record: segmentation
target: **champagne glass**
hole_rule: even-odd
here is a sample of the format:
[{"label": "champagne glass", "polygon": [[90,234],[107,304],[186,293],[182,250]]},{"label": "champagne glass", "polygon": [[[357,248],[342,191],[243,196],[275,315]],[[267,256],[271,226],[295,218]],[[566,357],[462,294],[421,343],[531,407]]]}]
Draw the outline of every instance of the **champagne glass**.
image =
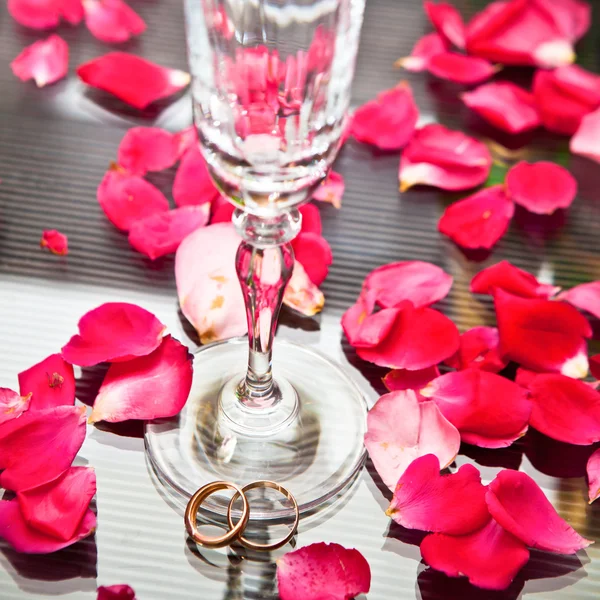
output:
[{"label": "champagne glass", "polygon": [[[186,0],[187,35],[195,121],[202,151],[216,185],[236,208],[232,221],[242,241],[237,252],[236,267],[245,300],[249,337],[204,346],[194,357],[194,381],[189,400],[179,417],[147,425],[146,445],[153,470],[178,500],[185,501],[201,486],[213,480],[228,480],[243,485],[262,478],[279,482],[295,495],[302,515],[335,497],[354,480],[365,459],[363,443],[367,409],[364,397],[344,370],[313,349],[274,339],[284,291],[294,271],[294,256],[290,242],[301,229],[299,206],[308,201],[327,174],[339,148],[346,121],[365,0]],[[252,512],[252,518],[269,520],[288,516],[290,509],[267,500]],[[222,517],[226,512],[229,498],[216,494],[205,503],[206,510]]]}]

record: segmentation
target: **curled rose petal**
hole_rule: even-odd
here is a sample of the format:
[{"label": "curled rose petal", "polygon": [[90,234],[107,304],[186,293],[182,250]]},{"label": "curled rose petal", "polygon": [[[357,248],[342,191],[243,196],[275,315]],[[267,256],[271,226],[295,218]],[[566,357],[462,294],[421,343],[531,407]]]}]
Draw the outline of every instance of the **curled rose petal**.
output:
[{"label": "curled rose petal", "polygon": [[315,200],[330,203],[337,209],[341,208],[342,199],[345,189],[344,179],[342,175],[332,170],[328,175],[324,182],[318,187],[312,197]]},{"label": "curled rose petal", "polygon": [[504,260],[481,271],[474,276],[470,285],[470,292],[478,294],[494,295],[495,289],[501,289],[513,295],[525,298],[542,298],[547,299],[559,292],[561,288],[540,283],[533,275],[519,268]]},{"label": "curled rose petal", "polygon": [[414,133],[419,114],[410,85],[406,82],[402,82],[393,88],[380,93],[375,100],[371,100],[357,109],[353,116],[351,126],[351,135],[360,142],[370,144],[384,150],[400,150],[406,145]]},{"label": "curled rose petal", "polygon": [[460,348],[456,355],[446,361],[447,365],[460,370],[471,368],[497,373],[502,370],[507,366],[507,362],[499,355],[499,337],[498,330],[493,327],[478,326],[471,329],[462,334],[460,340]]},{"label": "curled rose petal", "polygon": [[371,573],[369,565],[361,553],[355,549],[347,549],[337,544],[316,543],[286,554],[277,561],[277,578],[279,594],[282,600],[307,600],[321,598],[329,600],[349,600],[360,594],[369,592],[371,580]]},{"label": "curled rose petal", "polygon": [[322,223],[319,210],[315,204],[305,204],[298,209],[302,217],[301,233],[311,233],[321,235],[322,231]]},{"label": "curled rose petal", "polygon": [[17,496],[22,516],[28,526],[44,534],[65,542],[76,536],[77,531],[88,510],[91,501],[96,492],[96,475],[94,469],[83,467],[72,467],[57,479],[35,488],[21,492]]},{"label": "curled rose petal", "polygon": [[411,371],[398,369],[390,371],[383,379],[383,383],[390,392],[406,390],[419,390],[425,387],[431,381],[440,375],[439,370],[436,365],[423,370]]},{"label": "curled rose petal", "polygon": [[551,214],[558,209],[564,209],[569,207],[577,195],[577,181],[564,167],[552,162],[546,162],[528,163],[522,160],[508,171],[505,183],[507,192],[511,199],[531,212],[538,214]]},{"label": "curled rose petal", "polygon": [[10,389],[0,387],[0,425],[10,420],[15,419],[22,415],[29,407],[31,395],[22,396]]},{"label": "curled rose petal", "polygon": [[501,470],[487,488],[486,499],[490,513],[500,526],[529,546],[543,550],[566,554],[571,554],[588,546],[592,542],[583,538],[564,520],[558,514],[536,482],[526,473],[510,470]]},{"label": "curled rose petal", "polygon": [[401,476],[416,458],[426,455],[434,455],[437,459],[438,472],[440,463],[445,468],[454,461],[460,446],[460,436],[457,430],[440,412],[435,403],[428,401],[420,401],[415,392],[410,390],[389,393],[381,397],[369,412],[367,418],[367,431],[364,438],[365,446],[378,473],[387,487],[394,490]]},{"label": "curled rose petal", "polygon": [[353,338],[352,345],[356,348],[371,348],[375,347],[379,344],[389,335],[393,328],[398,314],[398,309],[384,309],[380,311],[370,315],[365,318]]},{"label": "curled rose petal", "polygon": [[600,281],[595,281],[576,286],[560,294],[559,299],[565,301],[581,310],[586,311],[600,319]]},{"label": "curled rose petal", "polygon": [[128,585],[120,584],[122,585],[100,586],[97,591],[97,600],[136,600],[134,590]]},{"label": "curled rose petal", "polygon": [[42,236],[40,243],[40,248],[48,248],[49,251],[55,255],[64,256],[68,254],[68,237],[56,230],[44,230]]},{"label": "curled rose petal", "polygon": [[65,541],[46,534],[28,526],[22,514],[17,500],[6,501],[2,500],[0,504],[0,538],[5,540],[18,552],[28,554],[49,554],[72,545],[92,534],[96,528],[96,516],[89,508],[78,526],[73,537]]},{"label": "curled rose petal", "polygon": [[37,411],[28,411],[18,418],[7,422],[0,426],[0,470],[5,469],[0,475],[0,486],[17,492],[39,486],[55,479],[70,467],[85,438],[86,430],[86,416],[84,407],[60,406],[55,408]]},{"label": "curled rose petal", "polygon": [[128,130],[120,143],[118,151],[118,164],[132,175],[143,175],[150,171],[159,171],[167,169],[174,165],[180,155],[180,139],[175,135],[163,129],[154,127],[135,127]]},{"label": "curled rose petal", "polygon": [[293,309],[306,316],[313,316],[321,311],[324,305],[325,301],[324,295],[308,276],[301,263],[296,261],[294,265],[292,276],[285,290],[283,301],[285,305]]},{"label": "curled rose petal", "polygon": [[500,339],[500,352],[503,357],[514,361],[533,371],[559,372],[572,377],[585,377],[588,370],[587,355],[585,339],[591,337],[592,331],[588,321],[572,307],[565,303],[539,299],[526,299],[517,297],[497,288],[494,295],[497,320]]},{"label": "curled rose petal", "polygon": [[169,335],[164,337],[161,345],[153,353],[121,363],[111,365],[95,400],[90,422],[105,421],[115,423],[133,419],[147,420],[170,417],[179,413],[188,398],[191,387],[193,370],[192,357],[187,348]]},{"label": "curled rose petal", "polygon": [[66,362],[60,354],[53,354],[37,364],[18,374],[20,392],[23,396],[27,395],[31,396],[30,410],[42,410],[63,405],[74,405],[75,399],[75,379],[72,365]]},{"label": "curled rose petal", "polygon": [[587,471],[589,494],[589,502],[592,503],[600,496],[600,449],[597,449],[590,457],[587,463],[586,471]]},{"label": "curled rose petal", "polygon": [[450,52],[446,52],[430,57],[428,64],[428,69],[430,73],[441,79],[447,80],[466,85],[472,85],[480,83],[489,79],[498,72],[498,68],[488,61],[484,59],[473,56],[469,56]]},{"label": "curled rose petal", "polygon": [[422,557],[427,564],[451,577],[466,576],[470,583],[481,588],[493,590],[502,590],[508,587],[522,567],[528,562],[530,553],[522,542],[506,531],[494,519],[490,519],[484,527],[468,535],[454,536],[442,534],[430,534],[423,540],[420,547]]},{"label": "curled rose petal", "polygon": [[463,93],[461,97],[464,103],[486,120],[496,127],[511,134],[516,134],[536,128],[541,125],[541,121],[533,94],[521,88],[510,82],[492,82],[481,86],[470,92]]},{"label": "curled rose petal", "polygon": [[600,162],[600,146],[599,142],[600,136],[600,110],[596,110],[582,117],[580,125],[575,134],[570,141],[570,149],[571,153],[585,157],[596,162]]},{"label": "curled rose petal", "polygon": [[74,25],[79,23],[83,17],[83,9],[81,5],[81,0],[9,0],[8,5],[8,10],[11,15],[17,22],[26,27],[36,29],[48,29],[56,27],[62,18]]},{"label": "curled rose petal", "polygon": [[169,204],[167,199],[157,188],[141,177],[131,175],[114,164],[105,175],[97,190],[97,197],[99,204],[110,221],[120,230],[129,231],[134,222],[152,215],[169,210]]},{"label": "curled rose petal", "polygon": [[69,51],[67,43],[58,35],[52,35],[45,40],[40,40],[25,48],[12,62],[10,66],[14,75],[22,81],[34,80],[36,84],[40,88],[64,78],[68,74]]},{"label": "curled rose petal", "polygon": [[419,39],[413,48],[410,55],[406,57],[398,59],[395,63],[395,67],[401,67],[407,70],[415,72],[424,71],[428,69],[430,59],[435,55],[443,53],[447,51],[446,43],[438,33],[430,33]]},{"label": "curled rose petal", "polygon": [[62,356],[69,363],[81,366],[90,366],[105,362],[122,362],[136,357],[148,355],[160,346],[165,327],[152,313],[136,305],[127,303],[106,303],[85,314],[78,322],[79,334],[73,336],[62,349]]},{"label": "curled rose petal", "polygon": [[457,9],[451,4],[444,2],[437,4],[425,0],[424,5],[425,12],[438,33],[448,44],[452,44],[461,49],[465,49],[465,29],[462,17]]},{"label": "curled rose petal", "polygon": [[186,152],[182,159],[176,174],[173,186],[173,197],[178,207],[208,203],[212,203],[220,194],[213,181],[209,173],[206,162],[197,146],[195,146]]},{"label": "curled rose petal", "polygon": [[129,232],[129,242],[136,250],[154,260],[162,256],[175,252],[183,240],[194,231],[208,223],[210,212],[210,207],[207,203],[200,206],[186,206],[165,212],[159,213],[133,223]]},{"label": "curled rose petal", "polygon": [[86,25],[92,34],[98,39],[107,43],[122,42],[129,40],[132,36],[139,35],[145,31],[146,25],[143,19],[127,4],[122,0],[82,0],[85,13],[85,19]]},{"label": "curled rose petal", "polygon": [[439,220],[438,228],[441,233],[447,236],[459,246],[470,249],[491,249],[506,232],[514,213],[514,204],[506,194],[503,185],[496,185],[484,189],[472,195],[449,206]]},{"label": "curled rose petal", "polygon": [[533,405],[530,421],[532,427],[551,438],[564,442],[577,445],[588,445],[600,441],[600,393],[584,382],[559,374],[539,374],[534,377],[530,377],[527,385]]},{"label": "curled rose petal", "polygon": [[485,499],[485,488],[481,482],[481,476],[477,468],[469,464],[462,465],[455,474],[440,475],[440,462],[435,455],[429,454],[414,459],[399,479],[390,506],[385,513],[403,527],[453,535],[464,535],[479,529],[490,519]]},{"label": "curled rose petal", "polygon": [[399,171],[400,191],[405,191],[411,187],[419,184],[432,186],[447,190],[465,190],[481,184],[487,179],[493,161],[486,145],[458,131],[450,130],[441,125],[431,124],[417,130],[402,154]]},{"label": "curled rose petal", "polygon": [[315,233],[300,233],[292,242],[295,257],[297,261],[301,263],[312,282],[318,287],[327,277],[329,267],[333,261],[333,256],[328,242],[321,236]]},{"label": "curled rose petal", "polygon": [[130,105],[141,110],[160,99],[168,97],[187,87],[190,82],[190,75],[183,71],[166,68],[134,55],[122,52],[113,52],[92,60],[78,67],[77,74],[83,82],[90,86],[109,92]]}]

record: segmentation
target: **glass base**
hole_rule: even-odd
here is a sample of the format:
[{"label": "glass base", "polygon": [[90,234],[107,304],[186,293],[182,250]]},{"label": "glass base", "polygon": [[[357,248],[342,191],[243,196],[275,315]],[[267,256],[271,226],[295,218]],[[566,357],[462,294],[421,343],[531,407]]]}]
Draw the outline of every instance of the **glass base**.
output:
[{"label": "glass base", "polygon": [[[170,488],[171,496],[183,507],[198,488],[214,480],[228,480],[243,486],[255,480],[273,480],[289,489],[296,498],[302,515],[310,512],[332,499],[353,482],[365,459],[363,439],[366,428],[367,404],[363,395],[343,370],[315,350],[283,341],[274,341],[274,378],[282,390],[282,401],[264,413],[234,405],[235,386],[243,379],[248,351],[247,338],[242,338],[211,345],[199,350],[194,358],[194,380],[189,400],[180,414],[173,418],[151,422],[146,425],[145,442],[149,459],[159,479]],[[288,519],[292,513],[287,503],[271,503],[252,509],[252,518],[262,520]],[[204,502],[204,511],[219,517],[226,515],[230,495],[217,493]]]}]

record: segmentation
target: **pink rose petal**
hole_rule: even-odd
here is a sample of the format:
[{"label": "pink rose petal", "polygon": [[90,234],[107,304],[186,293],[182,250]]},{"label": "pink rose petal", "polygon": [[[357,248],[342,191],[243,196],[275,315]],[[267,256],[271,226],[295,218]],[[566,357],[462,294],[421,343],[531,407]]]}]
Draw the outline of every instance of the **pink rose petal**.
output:
[{"label": "pink rose petal", "polygon": [[295,257],[298,262],[301,263],[311,281],[317,286],[321,285],[327,276],[329,267],[333,261],[333,256],[328,242],[321,235],[314,233],[300,233],[292,242]]},{"label": "pink rose petal", "polygon": [[180,139],[175,135],[163,129],[154,127],[135,127],[128,130],[120,143],[118,151],[118,164],[132,175],[143,175],[150,171],[159,171],[167,169],[174,165],[180,155]]},{"label": "pink rose petal", "polygon": [[596,162],[600,162],[600,110],[596,110],[582,117],[580,125],[575,134],[570,141],[570,149],[571,153],[585,157]]},{"label": "pink rose petal", "polygon": [[588,312],[598,318],[600,318],[600,281],[595,281],[576,286],[560,294],[559,299],[567,302],[580,309]]},{"label": "pink rose petal", "polygon": [[426,455],[435,455],[440,463],[445,468],[454,461],[460,446],[460,436],[455,427],[448,422],[433,402],[427,401],[420,401],[413,390],[391,392],[381,397],[369,412],[367,418],[367,430],[364,440],[365,446],[378,473],[387,487],[394,490],[401,476],[416,458]]},{"label": "pink rose petal", "polygon": [[567,523],[561,518],[538,485],[527,473],[503,469],[488,486],[486,499],[490,513],[500,526],[529,546],[543,550],[565,554],[571,554],[588,546],[592,542],[583,538]]},{"label": "pink rose petal", "polygon": [[122,585],[100,586],[97,591],[97,600],[136,600],[134,589],[128,585],[120,584]]},{"label": "pink rose petal", "polygon": [[398,314],[398,309],[384,309],[380,311],[370,315],[363,319],[358,330],[352,339],[352,345],[356,348],[374,348],[384,340],[391,332],[395,324]]},{"label": "pink rose petal", "polygon": [[197,146],[193,146],[183,157],[176,174],[173,186],[173,197],[177,206],[200,205],[206,203],[212,203],[220,194],[209,174],[206,162]]},{"label": "pink rose petal", "polygon": [[466,85],[474,85],[490,79],[498,72],[498,68],[488,61],[481,58],[450,52],[440,53],[429,58],[428,67],[429,72],[439,78]]},{"label": "pink rose petal", "polygon": [[419,39],[416,43],[408,57],[400,58],[395,62],[395,66],[403,68],[410,71],[417,72],[428,70],[429,62],[432,57],[447,51],[446,43],[438,33],[430,33]]},{"label": "pink rose petal", "polygon": [[68,253],[68,237],[56,230],[44,230],[40,242],[40,248],[47,248],[53,254],[61,256],[66,256]]},{"label": "pink rose petal", "polygon": [[14,59],[10,65],[14,75],[22,81],[34,80],[36,84],[40,88],[58,81],[66,76],[68,72],[69,52],[67,43],[57,35],[52,35],[45,40],[40,40],[27,47]]},{"label": "pink rose petal", "polygon": [[85,13],[85,19],[86,25],[92,34],[98,39],[107,43],[124,42],[134,36],[139,35],[146,30],[146,25],[143,19],[127,4],[122,0],[82,0]]},{"label": "pink rose petal", "polygon": [[62,357],[70,363],[82,366],[90,366],[103,362],[120,362],[147,355],[160,346],[165,327],[152,313],[136,305],[127,303],[106,303],[85,314],[78,322],[79,334],[74,336],[62,349]]},{"label": "pink rose petal", "polygon": [[460,370],[471,368],[497,373],[504,369],[507,365],[507,361],[502,358],[499,353],[499,338],[498,329],[491,327],[478,326],[471,329],[462,334],[460,340],[460,348],[456,355],[446,361],[447,365]]},{"label": "pink rose petal", "polygon": [[324,295],[308,276],[304,268],[300,262],[296,261],[294,265],[292,276],[285,290],[283,301],[285,305],[297,311],[305,316],[311,317],[320,312],[324,306],[325,300]]},{"label": "pink rose petal", "polygon": [[315,204],[306,204],[298,208],[302,217],[301,233],[311,233],[321,235],[322,231],[322,222],[319,210]]},{"label": "pink rose petal", "polygon": [[10,389],[0,387],[0,425],[6,422],[20,417],[24,412],[28,410],[31,398],[31,394],[27,394],[26,396],[22,396]]},{"label": "pink rose petal", "polygon": [[600,449],[597,449],[590,457],[587,463],[587,472],[589,492],[589,502],[592,503],[600,496]]},{"label": "pink rose petal", "polygon": [[280,600],[349,600],[360,594],[369,592],[371,580],[371,573],[368,563],[357,549],[347,549],[337,544],[316,543],[286,554],[277,561],[277,578]]},{"label": "pink rose petal", "polygon": [[180,412],[188,398],[191,387],[193,370],[192,357],[185,346],[170,336],[165,336],[160,346],[150,355],[132,359],[126,362],[111,365],[95,400],[90,422],[105,421],[115,423],[133,419],[149,420],[174,416]]},{"label": "pink rose petal", "polygon": [[83,17],[83,9],[81,5],[81,0],[9,0],[8,5],[8,11],[15,20],[23,26],[35,29],[48,29],[56,27],[62,18],[74,25],[79,23]]},{"label": "pink rose petal", "polygon": [[383,379],[383,383],[390,392],[406,390],[419,390],[425,387],[431,381],[440,375],[439,370],[436,365],[422,370],[412,371],[398,369],[390,371]]},{"label": "pink rose petal", "polygon": [[332,204],[337,209],[341,208],[343,193],[344,195],[345,186],[344,179],[342,175],[332,170],[328,175],[324,182],[319,186],[313,195],[312,199]]},{"label": "pink rose petal", "polygon": [[187,152],[189,150],[198,145],[198,138],[197,131],[195,125],[192,125],[176,133],[175,136],[178,142],[179,150],[179,158],[183,157]]},{"label": "pink rose petal", "polygon": [[448,44],[452,44],[460,49],[464,49],[466,44],[465,37],[465,29],[463,19],[459,12],[452,4],[444,2],[436,3],[425,0],[424,5],[425,12],[438,33]]},{"label": "pink rose petal", "polygon": [[74,405],[75,399],[75,379],[72,365],[65,361],[60,354],[53,354],[37,364],[18,374],[20,393],[24,396],[31,396],[30,410],[42,410],[64,405]]}]

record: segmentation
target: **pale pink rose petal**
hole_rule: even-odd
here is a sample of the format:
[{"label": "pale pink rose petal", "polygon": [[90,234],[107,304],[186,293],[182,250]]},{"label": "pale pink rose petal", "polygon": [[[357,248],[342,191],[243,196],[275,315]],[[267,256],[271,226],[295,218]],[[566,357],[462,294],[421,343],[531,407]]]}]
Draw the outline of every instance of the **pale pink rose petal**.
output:
[{"label": "pale pink rose petal", "polygon": [[412,371],[397,369],[390,371],[383,379],[383,383],[390,392],[406,390],[419,390],[425,387],[431,381],[440,375],[439,370],[436,365],[422,370]]},{"label": "pale pink rose petal", "polygon": [[378,473],[387,487],[394,490],[401,476],[416,458],[426,455],[435,455],[438,459],[438,472],[440,462],[444,469],[454,461],[460,446],[460,436],[457,430],[440,412],[435,403],[428,401],[420,401],[415,392],[410,390],[389,393],[381,397],[369,412],[367,418],[367,430],[364,440],[365,446]]},{"label": "pale pink rose petal", "polygon": [[163,129],[154,127],[136,127],[129,129],[121,141],[118,151],[118,165],[134,175],[143,175],[150,171],[159,171],[167,169],[174,165],[179,158],[180,146],[181,141],[177,136]]},{"label": "pale pink rose petal", "polygon": [[191,149],[186,152],[182,159],[176,174],[173,186],[173,197],[177,206],[200,205],[206,203],[211,203],[219,197],[220,193],[210,176],[205,160],[200,151],[198,146],[194,145]]},{"label": "pale pink rose petal", "polygon": [[403,68],[410,71],[419,72],[427,70],[431,59],[435,55],[443,53],[447,51],[447,45],[439,34],[434,32],[424,36],[417,41],[409,56],[399,59],[395,62],[395,66]]},{"label": "pale pink rose petal", "polygon": [[337,544],[316,543],[286,554],[277,561],[277,578],[280,600],[349,600],[361,594],[370,592],[371,574],[369,565],[361,553],[355,549],[347,549]]},{"label": "pale pink rose petal", "polygon": [[60,256],[66,256],[68,253],[68,237],[56,230],[44,230],[40,242],[40,248],[46,248],[53,254]]},{"label": "pale pink rose petal", "polygon": [[10,66],[15,76],[23,81],[34,80],[36,84],[40,88],[64,78],[68,74],[69,51],[67,43],[57,35],[52,35],[45,40],[40,40],[25,48],[12,62]]},{"label": "pale pink rose petal", "polygon": [[66,362],[60,354],[53,354],[30,368],[18,374],[20,393],[24,396],[31,396],[30,410],[40,410],[65,405],[74,405],[75,399],[75,379],[72,365]]},{"label": "pale pink rose petal", "polygon": [[448,44],[452,44],[460,49],[464,49],[466,44],[465,37],[465,29],[464,22],[460,13],[452,4],[444,2],[436,3],[426,0],[424,3],[425,12],[438,33]]},{"label": "pale pink rose petal", "polygon": [[22,396],[8,388],[0,388],[0,425],[6,422],[20,417],[24,412],[28,410],[31,398],[31,394],[27,394],[26,396]]},{"label": "pale pink rose petal", "polygon": [[85,13],[85,19],[86,25],[90,31],[97,39],[109,43],[125,42],[134,36],[139,35],[146,30],[146,25],[143,19],[123,0],[82,0]]},{"label": "pale pink rose petal", "polygon": [[560,294],[558,299],[565,301],[580,309],[588,312],[597,318],[600,318],[600,281],[595,281],[576,286]]},{"label": "pale pink rose petal", "polygon": [[391,502],[386,514],[403,527],[453,535],[464,535],[480,529],[490,519],[485,499],[485,488],[481,482],[481,476],[477,468],[469,464],[462,465],[455,474],[440,475],[440,462],[436,455],[427,454],[412,461],[399,479]]},{"label": "pale pink rose petal", "polygon": [[589,494],[589,502],[592,503],[600,496],[600,449],[598,449],[589,458],[586,469],[587,471]]},{"label": "pale pink rose petal", "polygon": [[465,85],[473,85],[481,83],[491,78],[497,73],[499,69],[487,60],[481,58],[450,52],[446,52],[430,57],[428,64],[428,71],[432,74],[441,79],[447,80]]},{"label": "pale pink rose petal", "polygon": [[292,276],[284,292],[283,303],[287,306],[297,311],[305,316],[313,316],[322,310],[325,302],[324,296],[320,289],[311,281],[301,263],[296,261],[294,265]]},{"label": "pale pink rose petal", "polygon": [[451,577],[467,577],[470,583],[483,589],[502,590],[508,587],[522,567],[528,562],[530,553],[522,542],[507,532],[494,519],[490,519],[484,527],[468,535],[456,536],[441,534],[431,534],[424,539],[420,546],[423,559],[427,564]]},{"label": "pale pink rose petal", "polygon": [[193,374],[192,357],[187,348],[169,335],[164,337],[160,346],[151,354],[120,363],[111,365],[94,402],[93,411],[89,421],[93,423],[100,421],[115,423],[132,419],[147,420],[171,417],[180,412],[188,398],[191,387]]},{"label": "pale pink rose petal", "polygon": [[106,303],[85,314],[78,322],[79,334],[73,336],[62,349],[62,356],[69,363],[81,366],[91,366],[104,362],[123,362],[135,357],[148,355],[160,346],[165,327],[152,313],[136,305],[127,303]]},{"label": "pale pink rose petal", "polygon": [[491,327],[478,326],[467,331],[461,335],[459,350],[456,355],[445,361],[447,365],[459,370],[463,370],[469,368],[479,369],[495,373],[502,371],[507,366],[507,362],[499,355],[499,338],[498,329]]},{"label": "pale pink rose petal", "polygon": [[582,538],[566,521],[561,518],[536,482],[526,473],[503,469],[487,487],[486,499],[491,516],[507,531],[529,546],[543,550],[564,554],[572,554],[594,542]]},{"label": "pale pink rose petal", "polygon": [[97,600],[136,600],[135,593],[133,589],[129,585],[121,584],[120,585],[104,586],[100,586],[97,591]]},{"label": "pale pink rose petal", "polygon": [[341,208],[342,199],[345,189],[344,179],[342,175],[332,170],[328,175],[324,182],[320,185],[314,193],[312,199],[332,204],[337,209]]},{"label": "pale pink rose petal", "polygon": [[570,141],[570,149],[571,153],[585,157],[596,162],[600,162],[600,109],[586,115],[581,119],[581,123],[575,134]]}]

